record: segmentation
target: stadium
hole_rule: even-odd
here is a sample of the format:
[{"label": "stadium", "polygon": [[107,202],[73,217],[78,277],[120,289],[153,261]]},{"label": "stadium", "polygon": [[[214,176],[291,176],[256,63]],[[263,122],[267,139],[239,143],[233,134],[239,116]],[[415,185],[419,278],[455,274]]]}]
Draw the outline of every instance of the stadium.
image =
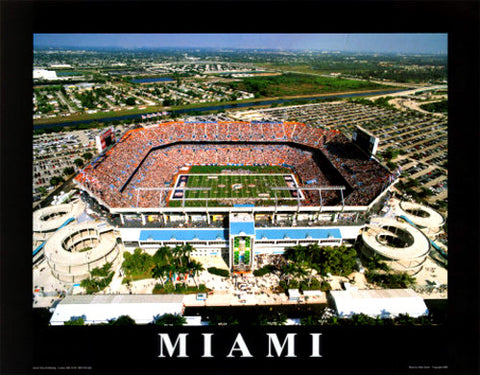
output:
[{"label": "stadium", "polygon": [[396,177],[373,157],[378,141],[358,127],[351,140],[338,131],[311,127],[298,122],[169,122],[130,130],[79,173],[75,180],[80,189],[108,211],[127,249],[138,247],[153,252],[161,246],[192,245],[195,250],[191,255],[221,257],[230,269],[237,272],[248,272],[255,268],[257,254],[281,254],[286,247],[311,244],[336,245],[354,242],[371,214],[382,204],[386,194]]}]

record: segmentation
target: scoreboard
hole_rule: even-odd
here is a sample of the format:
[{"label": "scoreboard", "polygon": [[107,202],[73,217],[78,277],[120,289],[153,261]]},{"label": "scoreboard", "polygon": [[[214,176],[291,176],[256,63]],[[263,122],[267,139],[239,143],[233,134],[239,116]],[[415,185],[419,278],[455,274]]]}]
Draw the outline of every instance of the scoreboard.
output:
[{"label": "scoreboard", "polygon": [[111,144],[115,143],[115,133],[113,127],[111,127],[101,132],[100,134],[96,136],[96,144],[98,152],[100,153],[110,146]]},{"label": "scoreboard", "polygon": [[379,142],[379,138],[374,136],[362,128],[358,126],[356,126],[353,132],[352,137],[352,142],[357,145],[360,149],[366,153],[371,156],[375,155],[378,147]]}]

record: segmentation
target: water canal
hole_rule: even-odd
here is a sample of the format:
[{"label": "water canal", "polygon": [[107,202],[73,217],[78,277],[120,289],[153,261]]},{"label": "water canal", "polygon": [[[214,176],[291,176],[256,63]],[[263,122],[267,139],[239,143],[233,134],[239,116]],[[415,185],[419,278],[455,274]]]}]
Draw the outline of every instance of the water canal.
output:
[{"label": "water canal", "polygon": [[[310,101],[335,97],[338,98],[344,98],[368,96],[373,95],[382,95],[400,92],[403,91],[408,91],[408,89],[399,89],[395,90],[370,92],[355,93],[334,95],[319,95],[310,97],[306,97],[286,99],[276,99],[251,102],[245,102],[230,104],[225,104],[181,109],[173,110],[169,110],[169,113],[174,114],[183,114],[191,112],[199,112],[214,111],[230,109],[237,109],[241,108],[262,106],[300,101]],[[56,127],[68,127],[83,124],[88,124],[94,122],[98,122],[120,120],[130,120],[139,118],[149,113],[143,113],[139,114],[125,115],[93,119],[64,122],[34,125],[34,130]]]},{"label": "water canal", "polygon": [[158,77],[156,78],[151,78],[133,79],[130,81],[133,83],[146,83],[165,82],[172,82],[176,81],[172,78],[170,77]]}]

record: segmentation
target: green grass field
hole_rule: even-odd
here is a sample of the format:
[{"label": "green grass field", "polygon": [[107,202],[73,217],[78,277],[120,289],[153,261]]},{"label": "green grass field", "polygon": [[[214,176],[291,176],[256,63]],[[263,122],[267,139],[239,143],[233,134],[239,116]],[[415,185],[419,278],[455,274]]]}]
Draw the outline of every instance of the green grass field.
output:
[{"label": "green grass field", "polygon": [[[176,186],[179,186],[182,177],[188,176],[187,188],[211,188],[207,190],[186,191],[185,200],[185,206],[205,206],[208,199],[210,205],[228,205],[233,204],[239,201],[247,201],[262,205],[273,205],[275,200],[275,196],[285,204],[293,204],[297,201],[288,190],[271,190],[275,187],[288,187],[284,176],[292,176],[292,172],[289,168],[278,166],[192,166],[188,174],[178,176]],[[180,197],[170,199],[169,206],[174,207],[181,205],[183,199]]]},{"label": "green grass field", "polygon": [[[187,191],[185,199],[224,199],[247,198],[274,198],[275,194],[271,189],[273,187],[287,187],[283,175],[275,174],[250,175],[246,174],[241,175],[237,174],[198,174],[189,176],[187,187],[206,187],[212,189],[208,191]],[[289,191],[277,191],[277,198],[288,198],[292,196]]]}]

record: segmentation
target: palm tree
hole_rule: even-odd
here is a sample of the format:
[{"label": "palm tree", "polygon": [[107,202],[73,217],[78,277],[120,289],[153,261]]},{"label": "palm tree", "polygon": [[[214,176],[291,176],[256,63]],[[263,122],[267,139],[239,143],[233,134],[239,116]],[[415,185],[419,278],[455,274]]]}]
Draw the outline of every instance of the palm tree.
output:
[{"label": "palm tree", "polygon": [[189,269],[186,265],[179,265],[181,266],[177,267],[178,272],[181,277],[183,281],[182,281],[185,287],[186,283],[186,276]]},{"label": "palm tree", "polygon": [[196,282],[196,277],[197,273],[203,271],[204,269],[203,265],[199,262],[195,260],[191,260],[189,267],[191,269],[195,284],[198,288],[197,280]]},{"label": "palm tree", "polygon": [[309,269],[308,286],[312,285],[311,284],[311,281],[313,277],[313,271],[315,266],[314,259],[313,261],[314,256],[320,249],[318,245],[319,244],[312,244],[305,248],[301,255],[301,259],[304,267],[306,267]]},{"label": "palm tree", "polygon": [[156,265],[152,270],[152,275],[154,279],[159,279],[161,282],[163,287],[164,286],[165,286],[163,278],[167,273],[167,266],[163,265]]},{"label": "palm tree", "polygon": [[282,272],[282,276],[286,278],[287,282],[287,286],[289,285],[290,281],[290,277],[294,275],[296,271],[296,267],[297,268],[294,263],[289,262],[283,266],[281,270]]},{"label": "palm tree", "polygon": [[176,274],[178,270],[177,266],[175,264],[171,263],[165,266],[166,272],[175,288],[176,288]]},{"label": "palm tree", "polygon": [[195,250],[192,246],[192,245],[188,243],[184,246],[183,247],[183,253],[188,259],[189,257],[191,253],[191,252]]},{"label": "palm tree", "polygon": [[179,260],[181,266],[182,264],[183,266],[182,261],[182,257],[184,253],[183,247],[178,245],[173,249],[172,248],[172,253],[177,260]]},{"label": "palm tree", "polygon": [[299,277],[306,276],[308,272],[306,270],[305,266],[302,264],[298,264],[296,265],[295,266],[294,273],[292,274],[296,277]]},{"label": "palm tree", "polygon": [[287,249],[286,248],[285,254],[287,259],[289,259],[295,262],[297,262],[301,261],[305,259],[305,255],[307,251],[307,247],[300,245],[296,245],[292,247]]},{"label": "palm tree", "polygon": [[172,258],[172,254],[171,249],[167,246],[161,246],[156,252],[153,257],[155,261],[156,264],[163,264],[168,262]]}]

